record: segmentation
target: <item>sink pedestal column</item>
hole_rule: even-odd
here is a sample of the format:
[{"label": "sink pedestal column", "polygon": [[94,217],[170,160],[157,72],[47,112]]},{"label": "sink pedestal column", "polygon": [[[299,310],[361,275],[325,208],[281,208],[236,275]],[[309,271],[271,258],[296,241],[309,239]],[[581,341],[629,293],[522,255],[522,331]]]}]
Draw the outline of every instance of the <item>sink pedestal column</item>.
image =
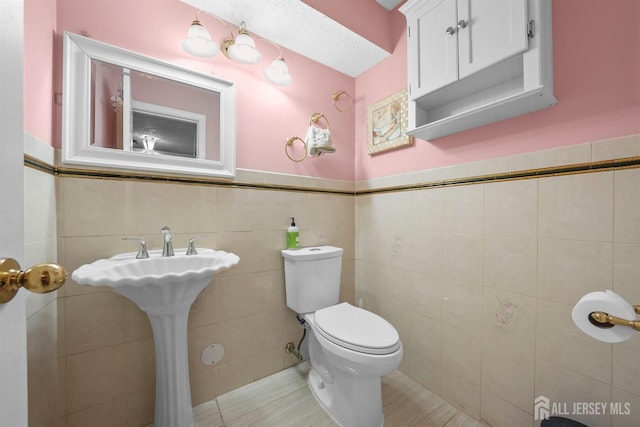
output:
[{"label": "sink pedestal column", "polygon": [[228,252],[203,249],[197,254],[160,257],[160,250],[149,251],[149,258],[137,259],[133,253],[118,255],[108,259],[101,259],[82,266],[73,272],[72,279],[78,283],[94,286],[109,286],[115,292],[131,300],[149,317],[154,337],[156,364],[156,376],[155,427],[193,427],[194,421],[190,390],[187,338],[187,323],[191,305],[203,289],[210,284],[215,273],[229,269],[239,262],[239,256]]},{"label": "sink pedestal column", "polygon": [[187,323],[190,303],[186,308],[174,313],[148,313],[154,336],[156,364],[156,390],[154,427],[193,427],[194,421],[190,391],[187,338]]},{"label": "sink pedestal column", "polygon": [[156,363],[156,393],[154,427],[193,427],[194,421],[190,390],[189,368],[188,364],[187,327],[189,312],[192,304],[203,289],[211,282],[212,274],[192,277],[188,280],[178,277],[166,277],[163,281],[163,286],[149,287],[146,293],[140,295],[130,291],[137,288],[120,287],[115,290],[133,300],[148,315],[153,332]]}]

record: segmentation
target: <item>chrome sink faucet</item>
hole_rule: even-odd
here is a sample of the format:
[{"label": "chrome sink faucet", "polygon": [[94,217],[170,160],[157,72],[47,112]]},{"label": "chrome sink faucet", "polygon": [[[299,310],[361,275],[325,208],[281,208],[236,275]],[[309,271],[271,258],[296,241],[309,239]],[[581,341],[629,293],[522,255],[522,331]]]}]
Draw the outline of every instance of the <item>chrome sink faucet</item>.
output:
[{"label": "chrome sink faucet", "polygon": [[170,228],[167,226],[165,226],[160,230],[163,236],[163,249],[162,256],[167,257],[174,256],[174,252],[172,242],[172,236]]}]

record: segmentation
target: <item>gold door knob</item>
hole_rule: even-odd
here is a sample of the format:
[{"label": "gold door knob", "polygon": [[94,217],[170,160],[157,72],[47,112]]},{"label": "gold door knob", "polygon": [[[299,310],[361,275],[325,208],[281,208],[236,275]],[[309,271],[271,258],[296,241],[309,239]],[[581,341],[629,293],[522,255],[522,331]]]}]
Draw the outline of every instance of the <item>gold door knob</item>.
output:
[{"label": "gold door knob", "polygon": [[21,286],[32,292],[39,293],[46,293],[54,291],[61,287],[65,283],[67,276],[67,272],[63,267],[56,264],[39,264],[30,268],[25,271],[21,271],[21,267],[17,261],[10,258],[0,259],[0,303],[5,303],[11,300],[17,293]]}]

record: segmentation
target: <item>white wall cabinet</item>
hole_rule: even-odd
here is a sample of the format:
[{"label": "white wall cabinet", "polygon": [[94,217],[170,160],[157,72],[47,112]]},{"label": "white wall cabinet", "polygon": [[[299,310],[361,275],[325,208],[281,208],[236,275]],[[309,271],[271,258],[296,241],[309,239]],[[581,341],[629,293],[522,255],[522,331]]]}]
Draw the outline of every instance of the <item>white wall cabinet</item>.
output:
[{"label": "white wall cabinet", "polygon": [[410,0],[399,10],[407,16],[409,88],[409,134],[422,139],[431,139],[534,111],[554,105],[552,75],[551,0]]}]

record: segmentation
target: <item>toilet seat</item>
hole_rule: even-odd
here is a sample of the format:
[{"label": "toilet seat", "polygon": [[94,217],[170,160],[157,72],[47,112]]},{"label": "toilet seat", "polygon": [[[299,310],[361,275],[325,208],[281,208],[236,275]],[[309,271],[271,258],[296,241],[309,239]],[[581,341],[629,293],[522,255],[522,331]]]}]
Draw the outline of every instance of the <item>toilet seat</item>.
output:
[{"label": "toilet seat", "polygon": [[314,315],[314,323],[318,332],[328,340],[339,346],[358,352],[375,355],[384,355],[393,353],[401,347],[399,336],[395,328],[385,319],[371,312],[353,306],[347,303],[342,303],[316,311]]}]

